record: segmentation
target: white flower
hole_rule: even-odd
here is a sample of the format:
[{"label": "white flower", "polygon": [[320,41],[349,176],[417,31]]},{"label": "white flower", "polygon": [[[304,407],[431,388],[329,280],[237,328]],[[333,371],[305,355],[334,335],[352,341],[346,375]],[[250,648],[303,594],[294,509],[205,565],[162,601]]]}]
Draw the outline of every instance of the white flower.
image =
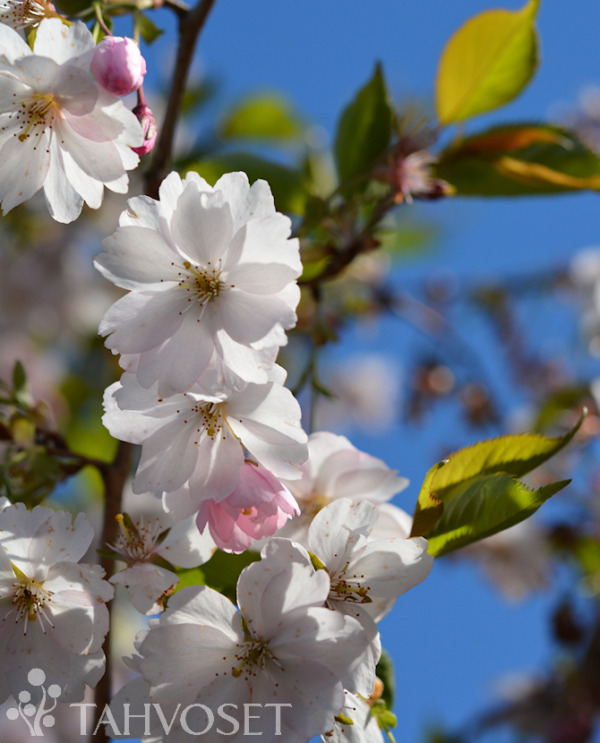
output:
[{"label": "white flower", "polygon": [[308,548],[324,565],[330,577],[331,583],[328,606],[360,618],[366,613],[377,623],[391,610],[396,598],[423,581],[431,570],[434,558],[427,553],[427,540],[422,537],[386,539],[375,538],[373,534],[379,516],[376,507],[365,501],[355,503],[345,498],[333,502],[321,510],[315,517],[309,529]]},{"label": "white flower", "polygon": [[284,527],[280,534],[306,545],[309,526],[315,514],[324,506],[336,499],[346,497],[354,501],[365,500],[377,506],[380,517],[373,535],[382,538],[407,537],[411,530],[411,517],[400,509],[386,502],[408,485],[408,479],[398,476],[396,471],[390,470],[384,462],[355,448],[347,438],[327,432],[316,432],[308,437],[308,459],[300,468],[302,477],[292,482],[284,481],[301,508],[301,515]]},{"label": "white flower", "polygon": [[174,491],[187,484],[197,502],[206,499],[222,500],[234,490],[239,482],[245,447],[256,460],[278,477],[299,477],[298,467],[306,457],[306,435],[300,426],[300,407],[289,390],[273,382],[261,385],[250,384],[244,390],[225,397],[207,396],[195,390],[165,398],[159,398],[155,388],[148,390],[139,386],[134,375],[124,373],[121,380],[107,388],[104,398],[105,414],[102,420],[113,436],[125,441],[142,445],[142,454],[133,484],[134,492]]},{"label": "white flower", "polygon": [[31,197],[42,188],[52,217],[67,224],[78,217],[84,201],[92,208],[100,208],[104,187],[124,194],[128,187],[127,171],[137,166],[139,158],[130,148],[142,144],[142,128],[135,116],[116,98],[100,88],[89,71],[90,60],[95,47],[91,34],[83,23],[78,22],[68,27],[56,19],[43,19],[38,28],[33,52],[16,31],[0,23],[0,200],[4,214]]},{"label": "white flower", "polygon": [[243,741],[243,704],[281,705],[281,732],[276,734],[272,711],[253,721],[253,731],[261,732],[261,741],[268,743],[284,740],[288,743],[304,743],[309,737],[331,730],[334,718],[344,704],[344,687],[369,696],[374,684],[374,668],[366,659],[367,637],[359,621],[322,607],[329,591],[327,574],[297,562],[266,559],[251,565],[241,573],[238,583],[239,612],[224,596],[204,586],[184,588],[171,599],[167,610],[136,643],[140,656],[139,668],[153,702],[168,705],[179,702],[184,707],[197,702],[217,711],[220,704],[236,705],[226,710],[242,724],[241,734],[231,736],[231,740]]},{"label": "white flower", "polygon": [[204,535],[199,532],[193,516],[177,522],[171,514],[164,513],[138,518],[133,521],[124,518],[121,522],[122,528],[114,544],[108,546],[127,563],[127,567],[110,578],[110,583],[127,585],[129,599],[137,610],[148,615],[159,613],[163,609],[161,599],[166,594],[178,583],[179,579],[174,572],[157,563],[157,558],[161,558],[176,566],[187,568],[197,567],[210,559],[217,547],[209,534]]},{"label": "white flower", "polygon": [[104,671],[104,656],[101,650],[109,619],[105,602],[112,598],[113,588],[102,579],[103,571],[98,565],[78,564],[93,539],[93,530],[82,513],[71,524],[71,515],[65,512],[55,512],[39,506],[29,512],[22,503],[4,508],[0,513],[0,689],[11,691],[15,696],[25,687],[27,674],[34,666],[43,669],[50,682],[60,685],[63,691],[61,698],[82,698],[84,682],[94,686]]},{"label": "white flower", "polygon": [[[106,252],[96,258],[96,267],[113,283],[131,291],[109,308],[100,325],[100,334],[109,335],[105,344],[116,353],[140,356],[134,366],[140,385],[148,387],[158,380],[160,394],[164,396],[188,390],[210,366],[224,381],[232,376],[245,382],[265,383],[274,354],[270,351],[286,343],[285,331],[296,323],[295,309],[300,297],[296,279],[301,271],[298,240],[289,238],[292,224],[288,218],[276,212],[269,185],[260,179],[250,187],[245,173],[225,174],[212,189],[197,173],[189,172],[183,181],[173,172],[161,183],[159,202],[146,197],[132,198],[116,232],[102,243]],[[266,359],[256,353],[269,348]],[[132,368],[130,359],[125,360],[126,368]]]}]

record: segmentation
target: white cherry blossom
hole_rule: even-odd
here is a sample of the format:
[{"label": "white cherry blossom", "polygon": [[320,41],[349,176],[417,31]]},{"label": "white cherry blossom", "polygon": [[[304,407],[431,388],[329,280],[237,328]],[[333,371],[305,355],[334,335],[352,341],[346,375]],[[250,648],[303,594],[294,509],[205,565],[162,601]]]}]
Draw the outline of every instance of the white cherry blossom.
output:
[{"label": "white cherry blossom", "polygon": [[186,568],[196,567],[209,560],[216,549],[216,544],[208,533],[200,534],[193,516],[181,521],[176,521],[172,514],[164,513],[138,517],[134,520],[121,517],[121,529],[115,542],[109,546],[126,564],[126,568],[116,573],[109,579],[111,583],[125,585],[128,589],[128,597],[135,608],[142,613],[148,615],[160,613],[163,607],[161,600],[180,581],[176,573],[159,563],[160,559],[168,561],[171,565]]},{"label": "white cherry blossom", "polygon": [[[106,345],[116,353],[124,354],[126,368],[134,370],[141,385],[148,388],[158,381],[161,396],[187,391],[210,367],[218,378],[265,383],[277,348],[287,342],[284,331],[296,325],[295,309],[300,295],[296,280],[301,271],[298,239],[290,239],[291,221],[276,211],[268,183],[258,180],[251,187],[244,173],[225,174],[212,189],[197,173],[189,172],[184,180],[173,172],[161,183],[159,202],[143,196],[130,200],[116,232],[102,243],[106,252],[96,257],[96,267],[115,284],[130,291],[106,312],[100,326],[100,333],[107,336]],[[139,356],[132,364],[131,355]]]},{"label": "white cherry blossom", "polygon": [[[157,620],[151,621],[149,632],[141,634],[136,645],[141,658],[138,665],[152,701],[165,705],[201,703],[216,711],[223,702],[233,705],[227,712],[243,723],[243,704],[281,704],[281,731],[277,735],[272,715],[254,721],[263,742],[305,743],[311,736],[326,732],[333,727],[335,716],[344,705],[344,687],[369,696],[374,684],[374,668],[366,657],[367,640],[365,631],[358,621],[323,607],[329,591],[329,580],[326,573],[291,560],[277,561],[267,558],[242,570],[238,583],[239,613],[231,602],[220,594],[205,586],[185,588],[173,596],[165,613]],[[243,739],[243,724],[239,733],[227,738],[237,743]],[[140,697],[144,699],[144,687],[139,683]]]},{"label": "white cherry blossom", "polygon": [[336,721],[334,728],[321,738],[324,743],[382,743],[382,734],[376,719],[371,713],[371,707],[366,700],[354,694],[346,692],[345,704],[342,710],[343,715],[351,720],[353,724]]},{"label": "white cherry blossom", "polygon": [[139,158],[130,148],[142,145],[142,129],[136,117],[116,98],[99,87],[88,68],[95,46],[91,33],[81,21],[66,27],[58,18],[41,20],[32,50],[15,30],[0,24],[0,190],[0,200],[4,214],[42,189],[51,215],[56,221],[69,223],[78,217],[84,202],[94,209],[102,204],[104,186],[118,193],[125,193],[129,187],[126,171],[138,166]]},{"label": "white cherry blossom", "polygon": [[34,667],[43,669],[49,681],[60,685],[63,692],[60,700],[81,698],[84,690],[83,683],[94,686],[102,675],[104,668],[104,656],[101,649],[109,620],[105,602],[112,598],[114,588],[102,579],[103,571],[99,566],[78,563],[92,542],[93,531],[85,515],[79,514],[73,524],[70,514],[39,507],[30,511],[20,503],[0,510],[0,699],[26,688],[27,673]]},{"label": "white cherry blossom", "polygon": [[359,450],[345,437],[322,431],[311,434],[308,439],[308,458],[301,468],[301,478],[290,482],[283,480],[300,505],[301,514],[284,527],[280,535],[306,545],[309,526],[316,513],[327,504],[340,498],[349,498],[354,501],[365,500],[377,506],[379,517],[373,535],[382,538],[407,537],[411,531],[412,519],[406,512],[388,502],[395,494],[403,490],[408,484],[408,480],[389,468],[383,461]]},{"label": "white cherry blossom", "polygon": [[157,390],[140,387],[135,376],[125,372],[121,381],[109,386],[104,395],[105,414],[102,420],[112,435],[122,440],[142,445],[142,454],[133,484],[134,492],[175,491],[187,484],[197,500],[210,499],[221,500],[233,492],[240,480],[240,468],[244,460],[244,448],[262,465],[277,477],[295,478],[299,476],[299,465],[306,459],[306,435],[300,425],[301,412],[297,402],[289,390],[275,382],[259,385],[250,383],[243,391],[220,397],[205,395],[195,389],[165,398],[159,397]]},{"label": "white cherry blossom", "polygon": [[4,24],[14,29],[22,29],[35,26],[45,17],[50,17],[56,14],[53,4],[51,2],[42,0],[0,0],[0,23]]}]

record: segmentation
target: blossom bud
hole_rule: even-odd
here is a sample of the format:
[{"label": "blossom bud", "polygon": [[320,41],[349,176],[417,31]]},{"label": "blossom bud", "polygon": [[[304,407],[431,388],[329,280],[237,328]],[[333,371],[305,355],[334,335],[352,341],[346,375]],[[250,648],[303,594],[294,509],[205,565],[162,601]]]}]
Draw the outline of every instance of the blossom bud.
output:
[{"label": "blossom bud", "polygon": [[142,83],[146,70],[146,64],[137,44],[130,38],[122,37],[106,36],[97,46],[91,62],[91,69],[99,84],[109,92],[116,96],[124,96],[138,89]]},{"label": "blossom bud", "polygon": [[144,143],[139,147],[132,147],[131,149],[140,156],[147,154],[153,149],[157,136],[157,127],[151,109],[144,103],[139,103],[133,110],[134,115],[136,116],[142,125],[144,138]]}]

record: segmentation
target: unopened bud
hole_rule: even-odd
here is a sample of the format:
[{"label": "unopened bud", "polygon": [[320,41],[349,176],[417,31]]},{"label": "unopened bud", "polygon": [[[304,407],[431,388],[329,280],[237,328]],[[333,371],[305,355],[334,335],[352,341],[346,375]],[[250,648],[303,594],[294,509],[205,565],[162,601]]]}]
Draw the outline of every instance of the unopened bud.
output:
[{"label": "unopened bud", "polygon": [[144,143],[139,147],[132,147],[132,150],[140,156],[147,154],[153,149],[157,135],[157,127],[151,109],[144,103],[139,103],[133,110],[133,112],[143,126]]},{"label": "unopened bud", "polygon": [[142,83],[146,72],[146,63],[136,42],[129,38],[123,37],[105,36],[97,46],[91,62],[91,69],[99,84],[106,90],[116,96],[124,96],[138,89]]}]

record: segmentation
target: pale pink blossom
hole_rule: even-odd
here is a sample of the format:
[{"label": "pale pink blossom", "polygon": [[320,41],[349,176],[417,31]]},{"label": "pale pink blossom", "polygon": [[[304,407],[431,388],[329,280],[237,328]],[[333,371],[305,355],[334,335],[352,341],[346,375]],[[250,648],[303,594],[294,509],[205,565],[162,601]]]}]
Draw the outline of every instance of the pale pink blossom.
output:
[{"label": "pale pink blossom", "polygon": [[408,480],[389,468],[383,461],[356,449],[346,437],[327,432],[317,432],[310,435],[308,441],[308,459],[300,466],[301,477],[291,482],[283,480],[300,506],[301,515],[284,527],[281,535],[306,545],[310,523],[319,510],[334,500],[345,497],[355,501],[367,500],[378,508],[379,519],[373,534],[382,538],[395,537],[406,537],[410,533],[412,521],[410,516],[402,510],[388,502],[395,494],[403,490],[408,484]]},{"label": "pale pink blossom", "polygon": [[139,47],[133,39],[125,37],[105,36],[97,46],[91,61],[91,69],[98,83],[106,90],[114,96],[121,97],[132,93],[142,85],[146,70],[146,62],[140,51]]},{"label": "pale pink blossom", "polygon": [[48,0],[0,0],[0,23],[4,24],[14,29],[19,30],[38,25],[43,18],[57,15],[53,4]]},{"label": "pale pink blossom", "polygon": [[[103,242],[105,253],[96,257],[95,264],[105,277],[130,292],[110,307],[100,324],[100,333],[107,336],[106,345],[116,353],[124,354],[142,386],[151,387],[157,380],[162,397],[190,389],[212,364],[216,375],[254,383],[266,383],[274,355],[265,357],[258,352],[279,347],[287,342],[285,330],[295,326],[299,290],[296,280],[302,270],[297,239],[290,239],[291,220],[276,211],[268,183],[258,180],[251,187],[244,173],[225,174],[213,187],[192,171],[183,180],[173,172],[161,183],[159,202],[144,196],[131,199],[117,231]],[[130,355],[139,355],[133,367]]]},{"label": "pale pink blossom", "polygon": [[2,51],[0,62],[0,200],[4,214],[42,189],[51,215],[56,221],[69,223],[78,217],[84,202],[96,209],[102,205],[104,186],[118,193],[125,193],[129,187],[126,171],[138,166],[139,158],[130,147],[142,145],[142,128],[135,116],[116,98],[100,88],[88,69],[95,45],[91,33],[81,21],[66,27],[58,18],[43,19],[37,30],[33,52],[16,31],[0,23],[0,47]]},{"label": "pale pink blossom", "polygon": [[207,527],[213,539],[222,550],[236,553],[240,553],[250,548],[255,541],[274,534],[278,530],[291,518],[299,513],[299,509],[290,491],[266,469],[245,461],[241,468],[240,482],[232,493],[220,502],[213,500],[205,500],[201,503],[197,517],[198,530],[202,531]]}]

